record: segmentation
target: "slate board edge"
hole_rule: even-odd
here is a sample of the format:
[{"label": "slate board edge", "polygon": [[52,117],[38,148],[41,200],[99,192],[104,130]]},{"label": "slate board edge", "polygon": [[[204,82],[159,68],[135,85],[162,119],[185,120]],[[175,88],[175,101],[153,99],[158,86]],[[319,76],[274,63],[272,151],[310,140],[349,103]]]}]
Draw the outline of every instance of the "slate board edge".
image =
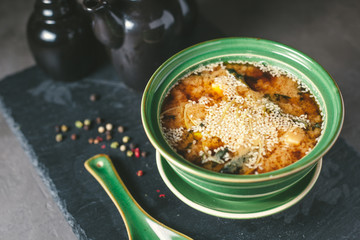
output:
[{"label": "slate board edge", "polygon": [[[6,122],[11,130],[19,141],[26,154],[29,158],[37,173],[42,181],[49,191],[60,211],[68,222],[77,238],[81,240],[91,240],[87,237],[85,232],[76,221],[74,217],[67,211],[66,207],[66,203],[59,197],[57,189],[55,185],[50,178],[46,169],[38,160],[37,156],[32,148],[21,131],[20,131],[18,126],[12,117],[11,112],[5,105],[3,101],[3,97],[0,96],[0,111],[3,115]],[[7,77],[2,81],[6,81],[8,77]]]}]

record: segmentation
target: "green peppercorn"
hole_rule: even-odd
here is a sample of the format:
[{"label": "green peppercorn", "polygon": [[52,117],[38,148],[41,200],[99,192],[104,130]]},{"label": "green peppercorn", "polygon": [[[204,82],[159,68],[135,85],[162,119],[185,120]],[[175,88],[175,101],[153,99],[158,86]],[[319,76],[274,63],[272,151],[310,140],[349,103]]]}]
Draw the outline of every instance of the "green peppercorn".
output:
[{"label": "green peppercorn", "polygon": [[128,157],[132,157],[133,156],[133,152],[130,150],[129,149],[126,153],[126,154]]},{"label": "green peppercorn", "polygon": [[119,147],[119,143],[116,141],[115,141],[111,143],[110,147],[114,149],[115,149]]},{"label": "green peppercorn", "polygon": [[130,138],[129,136],[124,136],[122,139],[123,143],[125,143],[129,142]]},{"label": "green peppercorn", "polygon": [[81,121],[77,121],[76,120],[75,125],[77,128],[82,128],[83,127],[83,123]]}]

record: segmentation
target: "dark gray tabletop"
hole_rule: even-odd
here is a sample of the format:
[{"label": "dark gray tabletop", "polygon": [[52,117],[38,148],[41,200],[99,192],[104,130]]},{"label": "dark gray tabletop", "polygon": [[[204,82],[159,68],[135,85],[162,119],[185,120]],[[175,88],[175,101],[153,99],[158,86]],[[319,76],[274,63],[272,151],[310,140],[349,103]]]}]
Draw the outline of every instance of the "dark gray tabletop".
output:
[{"label": "dark gray tabletop", "polygon": [[[212,1],[198,0],[201,21],[220,35],[258,37],[273,40],[292,46],[317,60],[336,80],[344,96],[346,115],[343,131],[335,149],[324,159],[324,167],[319,180],[310,194],[301,202],[288,211],[260,221],[251,221],[211,220],[212,223],[219,221],[219,226],[226,224],[234,226],[236,239],[266,238],[317,239],[359,239],[360,219],[353,214],[360,211],[359,198],[358,177],[354,176],[359,169],[360,129],[357,124],[360,119],[357,103],[360,99],[358,91],[360,70],[358,39],[360,32],[359,19],[360,1],[273,1]],[[2,187],[0,191],[0,202],[3,206],[0,210],[0,239],[75,239],[74,235],[49,193],[48,187],[43,184],[30,164],[29,157],[20,149],[19,144],[7,127],[2,117],[0,123],[0,158],[2,165],[0,172],[0,179]],[[27,50],[23,31],[32,3],[23,3],[23,1],[12,1],[5,4],[1,1],[0,36],[1,34],[0,61],[1,77],[33,63]],[[271,227],[270,222],[277,222],[282,228],[277,229],[261,228],[264,223]],[[181,224],[180,229],[192,236],[192,230]],[[331,210],[342,206],[344,211],[339,215]],[[168,216],[163,213],[158,216],[165,221]],[[60,206],[66,206],[66,202],[61,202]],[[176,204],[183,204],[174,198]],[[216,239],[230,239],[217,236]],[[207,233],[200,235],[204,239]],[[320,219],[315,216],[326,216]],[[170,221],[173,227],[178,226]]]}]

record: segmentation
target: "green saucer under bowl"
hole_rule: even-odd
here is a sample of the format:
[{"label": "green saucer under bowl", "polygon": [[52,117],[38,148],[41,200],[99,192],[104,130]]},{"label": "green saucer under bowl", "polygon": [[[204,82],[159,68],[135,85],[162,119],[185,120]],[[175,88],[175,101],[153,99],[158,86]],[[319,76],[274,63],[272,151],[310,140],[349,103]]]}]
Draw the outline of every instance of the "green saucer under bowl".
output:
[{"label": "green saucer under bowl", "polygon": [[320,174],[322,164],[322,160],[321,158],[311,171],[298,182],[285,190],[279,193],[260,198],[252,199],[246,198],[235,200],[226,200],[209,195],[196,189],[183,180],[178,175],[161,155],[157,150],[156,156],[157,166],[160,174],[165,183],[168,187],[178,198],[191,207],[205,213],[219,217],[235,219],[245,219],[262,217],[277,213],[290,207],[298,202],[311,190]]}]

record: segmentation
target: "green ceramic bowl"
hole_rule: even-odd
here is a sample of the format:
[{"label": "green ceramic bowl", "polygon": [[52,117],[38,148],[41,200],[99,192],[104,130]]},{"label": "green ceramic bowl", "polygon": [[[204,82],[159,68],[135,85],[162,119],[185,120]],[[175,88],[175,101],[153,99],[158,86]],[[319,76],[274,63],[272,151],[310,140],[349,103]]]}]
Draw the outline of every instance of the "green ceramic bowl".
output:
[{"label": "green ceramic bowl", "polygon": [[[343,123],[344,111],[342,96],[336,83],[322,67],[312,59],[297,50],[276,42],[261,39],[247,38],[224,38],[201,43],[188,48],[176,54],[161,65],[151,78],[146,87],[143,96],[141,109],[143,126],[150,141],[170,167],[174,170],[178,177],[197,192],[216,199],[235,201],[247,199],[252,200],[260,198],[264,199],[281,193],[301,180],[313,169],[321,158],[333,145],[339,134]],[[173,150],[166,141],[161,130],[159,116],[162,103],[167,92],[181,77],[201,66],[222,61],[237,61],[260,62],[265,65],[270,65],[281,69],[294,76],[307,85],[318,100],[324,115],[324,132],[315,148],[307,155],[295,163],[286,167],[272,172],[255,175],[233,175],[214,172],[204,169],[191,163],[184,159]],[[172,178],[166,179],[171,182]]]}]

